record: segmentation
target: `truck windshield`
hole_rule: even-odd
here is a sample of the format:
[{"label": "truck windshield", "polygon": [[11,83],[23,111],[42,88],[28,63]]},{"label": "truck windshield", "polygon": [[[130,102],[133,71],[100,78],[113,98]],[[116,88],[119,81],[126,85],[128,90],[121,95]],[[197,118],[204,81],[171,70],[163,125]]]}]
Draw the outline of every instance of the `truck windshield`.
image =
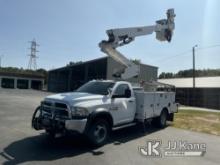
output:
[{"label": "truck windshield", "polygon": [[76,90],[76,92],[89,93],[93,94],[106,95],[108,94],[108,89],[113,87],[114,85],[114,83],[112,82],[89,82],[85,84]]}]

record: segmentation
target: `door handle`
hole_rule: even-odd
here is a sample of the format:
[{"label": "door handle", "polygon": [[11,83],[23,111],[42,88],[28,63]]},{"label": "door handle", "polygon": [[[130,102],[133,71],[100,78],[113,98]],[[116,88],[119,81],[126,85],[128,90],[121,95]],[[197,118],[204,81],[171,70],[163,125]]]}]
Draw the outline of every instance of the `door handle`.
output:
[{"label": "door handle", "polygon": [[114,110],[112,111],[117,110],[118,110],[118,107],[114,106],[112,107],[110,107],[109,110]]},{"label": "door handle", "polygon": [[131,103],[135,101],[134,100],[130,100],[127,102]]}]

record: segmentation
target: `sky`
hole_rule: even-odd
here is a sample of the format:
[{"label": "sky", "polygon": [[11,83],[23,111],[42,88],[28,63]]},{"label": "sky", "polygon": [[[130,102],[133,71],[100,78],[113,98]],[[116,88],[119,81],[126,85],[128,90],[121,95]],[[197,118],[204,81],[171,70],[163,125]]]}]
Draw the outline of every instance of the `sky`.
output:
[{"label": "sky", "polygon": [[212,46],[215,45],[220,45],[220,19],[219,13],[220,1],[218,0],[156,0],[140,0],[136,1],[132,0],[91,0],[29,0],[0,0],[0,56],[2,56],[2,67],[10,66],[27,68],[29,59],[30,49],[30,41],[35,38],[39,45],[37,64],[38,68],[44,68],[48,70],[64,66],[71,61],[85,61],[107,56],[99,50],[98,44],[101,40],[108,39],[105,30],[115,28],[154,25],[156,20],[166,18],[166,10],[174,7],[176,15],[175,21],[176,25],[173,37],[171,43],[165,42],[160,42],[155,38],[155,34],[136,38],[134,42],[119,49],[128,59],[140,59],[142,63],[159,67],[159,72],[176,72],[180,70],[192,68],[192,47],[197,44],[196,53],[196,69],[211,68],[220,68],[220,46]]}]

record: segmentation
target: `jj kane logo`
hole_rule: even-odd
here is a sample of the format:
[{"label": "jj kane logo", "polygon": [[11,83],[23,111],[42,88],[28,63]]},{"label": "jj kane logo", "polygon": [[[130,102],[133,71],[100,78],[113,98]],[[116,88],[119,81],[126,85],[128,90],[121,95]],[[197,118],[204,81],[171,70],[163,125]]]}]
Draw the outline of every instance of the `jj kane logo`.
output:
[{"label": "jj kane logo", "polygon": [[[139,152],[140,150],[141,155],[148,157],[162,157],[162,153],[163,153],[163,156],[170,157],[180,157],[199,156],[204,156],[204,155],[206,152],[206,144],[204,143],[192,143],[185,141],[182,140],[178,141],[168,141],[168,142],[165,147],[162,148],[162,140],[147,140],[146,145],[144,146],[139,147]],[[160,150],[162,149],[162,151]]]}]

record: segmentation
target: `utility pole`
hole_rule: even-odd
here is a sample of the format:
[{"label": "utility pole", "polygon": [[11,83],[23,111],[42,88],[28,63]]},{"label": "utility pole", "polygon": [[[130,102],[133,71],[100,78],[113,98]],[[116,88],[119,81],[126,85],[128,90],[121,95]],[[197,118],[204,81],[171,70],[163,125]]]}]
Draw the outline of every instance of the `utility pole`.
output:
[{"label": "utility pole", "polygon": [[196,86],[195,81],[195,48],[199,46],[198,45],[194,45],[196,46],[193,46],[192,50],[193,58],[193,88],[195,88],[195,84]]},{"label": "utility pole", "polygon": [[37,50],[37,46],[39,46],[39,43],[38,45],[36,41],[34,38],[31,42],[30,40],[31,45],[31,49],[30,47],[31,51],[31,54],[29,55],[30,57],[28,65],[28,69],[31,70],[33,67],[33,70],[36,70],[37,68],[37,64],[36,59],[38,58],[36,54],[36,53],[40,51]]},{"label": "utility pole", "polygon": [[195,48],[199,45],[195,45],[195,47],[194,45],[192,49],[193,61],[193,83],[192,96],[193,100],[192,98],[192,105],[195,106],[196,106],[197,102],[196,99],[196,95],[195,86],[196,88],[195,79]]},{"label": "utility pole", "polygon": [[0,58],[0,69],[2,67],[1,62],[2,64],[2,59],[4,56],[5,55],[1,55]]}]

